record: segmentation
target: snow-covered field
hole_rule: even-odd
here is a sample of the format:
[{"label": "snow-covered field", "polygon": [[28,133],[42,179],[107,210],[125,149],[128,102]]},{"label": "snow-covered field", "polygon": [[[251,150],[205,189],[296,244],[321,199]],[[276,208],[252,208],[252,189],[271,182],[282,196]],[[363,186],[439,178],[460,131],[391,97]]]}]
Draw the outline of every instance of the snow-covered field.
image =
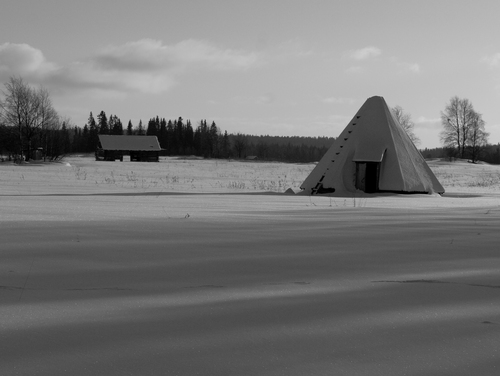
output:
[{"label": "snow-covered field", "polygon": [[314,165],[167,158],[158,163],[98,162],[87,156],[74,156],[56,164],[0,165],[0,375],[455,375],[500,375],[500,167],[433,161],[429,164],[447,191],[443,197],[431,195],[388,195],[341,197],[310,197],[282,193],[288,188],[297,190]]}]

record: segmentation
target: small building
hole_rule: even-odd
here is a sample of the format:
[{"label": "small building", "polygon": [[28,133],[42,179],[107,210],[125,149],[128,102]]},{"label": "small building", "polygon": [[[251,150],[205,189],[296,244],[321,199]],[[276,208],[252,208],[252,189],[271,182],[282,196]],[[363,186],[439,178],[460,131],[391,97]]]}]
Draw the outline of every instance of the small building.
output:
[{"label": "small building", "polygon": [[32,154],[31,159],[36,160],[42,160],[43,158],[43,148],[40,147],[35,150],[32,151]]},{"label": "small building", "polygon": [[99,141],[95,156],[96,160],[113,161],[118,160],[123,161],[123,155],[130,155],[130,160],[133,161],[154,162],[158,162],[161,149],[158,140],[156,136],[139,136],[117,135],[99,135]]},{"label": "small building", "polygon": [[382,192],[405,193],[444,193],[444,189],[415,146],[389,108],[383,97],[376,96],[367,99],[351,121],[302,184],[301,188],[305,194],[313,195],[318,194],[325,194],[350,195],[358,192],[373,193]]}]

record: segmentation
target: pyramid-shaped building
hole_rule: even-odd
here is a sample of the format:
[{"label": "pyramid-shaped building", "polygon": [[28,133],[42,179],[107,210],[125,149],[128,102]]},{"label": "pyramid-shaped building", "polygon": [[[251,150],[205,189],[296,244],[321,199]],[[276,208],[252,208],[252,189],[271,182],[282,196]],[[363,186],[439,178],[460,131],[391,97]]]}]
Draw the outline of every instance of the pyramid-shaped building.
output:
[{"label": "pyramid-shaped building", "polygon": [[424,159],[397,120],[382,97],[375,96],[367,99],[354,117],[302,184],[301,188],[304,194],[333,194],[354,193],[362,191],[368,193],[385,192],[408,193],[444,193],[444,189],[428,166]]}]

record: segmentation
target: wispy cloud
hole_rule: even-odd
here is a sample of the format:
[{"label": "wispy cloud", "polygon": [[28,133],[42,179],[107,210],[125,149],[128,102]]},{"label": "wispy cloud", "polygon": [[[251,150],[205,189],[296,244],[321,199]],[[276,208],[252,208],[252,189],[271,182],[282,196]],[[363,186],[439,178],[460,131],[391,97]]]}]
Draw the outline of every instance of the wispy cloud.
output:
[{"label": "wispy cloud", "polygon": [[0,45],[0,75],[2,79],[12,75],[29,75],[47,85],[56,87],[89,90],[103,90],[121,92],[136,91],[148,93],[156,93],[168,91],[176,84],[182,75],[194,70],[244,70],[252,68],[262,62],[259,53],[223,48],[206,41],[191,39],[168,45],[159,40],[143,39],[119,45],[110,45],[83,60],[62,67],[47,61],[40,50],[25,44],[8,44]]},{"label": "wispy cloud", "polygon": [[346,73],[357,74],[367,71],[371,71],[374,69],[390,69],[394,72],[405,73],[410,73],[417,74],[421,72],[421,68],[419,64],[415,62],[411,63],[403,61],[399,58],[394,56],[388,56],[379,48],[375,46],[369,46],[359,49],[346,51],[342,54],[342,58],[350,65],[345,70]]},{"label": "wispy cloud", "polygon": [[403,61],[402,61],[397,57],[392,57],[388,60],[393,63],[395,68],[397,69],[396,71],[400,73],[406,73],[410,72],[411,73],[418,74],[421,72],[421,68],[419,64],[417,63],[410,63]]},{"label": "wispy cloud", "polygon": [[334,104],[346,104],[351,105],[355,103],[357,101],[356,100],[351,98],[333,97],[326,97],[328,98],[324,98],[321,100],[323,103]]},{"label": "wispy cloud", "polygon": [[420,73],[421,70],[419,64],[415,63],[406,63],[408,70],[414,73]]},{"label": "wispy cloud", "polygon": [[484,56],[481,60],[481,62],[485,63],[491,67],[493,68],[496,67],[500,67],[500,52],[492,55],[486,56]]},{"label": "wispy cloud", "polygon": [[272,104],[275,102],[276,98],[274,94],[270,93],[266,93],[258,97],[258,99],[257,103],[262,104]]},{"label": "wispy cloud", "polygon": [[357,74],[362,73],[366,70],[365,67],[358,65],[364,62],[372,61],[375,58],[381,56],[382,52],[378,47],[372,46],[367,47],[355,50],[350,50],[343,53],[342,57],[351,64],[354,60],[354,65],[350,66],[345,69],[345,72],[349,74]]},{"label": "wispy cloud", "polygon": [[374,46],[371,46],[367,47],[355,50],[351,50],[345,53],[345,56],[356,61],[365,60],[376,57],[380,56],[382,53],[381,49],[378,48]]},{"label": "wispy cloud", "polygon": [[143,71],[156,70],[156,71],[178,65],[192,64],[212,69],[247,69],[257,64],[258,60],[258,54],[254,53],[249,53],[244,51],[220,48],[206,41],[190,39],[171,45],[164,45],[160,40],[146,39],[137,41],[118,46],[111,46],[99,52],[94,58],[96,62],[101,64],[106,68],[129,70],[139,70]]},{"label": "wispy cloud", "polygon": [[429,118],[424,116],[420,116],[415,119],[415,126],[418,128],[422,128],[435,129],[440,128],[441,124],[441,119],[437,117],[435,118]]}]

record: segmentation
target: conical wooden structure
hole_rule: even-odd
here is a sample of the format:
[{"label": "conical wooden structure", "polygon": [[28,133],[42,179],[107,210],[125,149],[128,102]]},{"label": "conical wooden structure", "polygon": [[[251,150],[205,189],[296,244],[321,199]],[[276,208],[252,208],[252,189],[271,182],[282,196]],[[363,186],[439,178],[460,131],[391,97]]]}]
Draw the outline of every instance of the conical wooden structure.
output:
[{"label": "conical wooden structure", "polygon": [[382,97],[375,96],[367,99],[354,117],[303,183],[301,187],[305,194],[355,193],[361,191],[368,193],[385,192],[410,193],[444,193],[444,189],[393,114]]}]

